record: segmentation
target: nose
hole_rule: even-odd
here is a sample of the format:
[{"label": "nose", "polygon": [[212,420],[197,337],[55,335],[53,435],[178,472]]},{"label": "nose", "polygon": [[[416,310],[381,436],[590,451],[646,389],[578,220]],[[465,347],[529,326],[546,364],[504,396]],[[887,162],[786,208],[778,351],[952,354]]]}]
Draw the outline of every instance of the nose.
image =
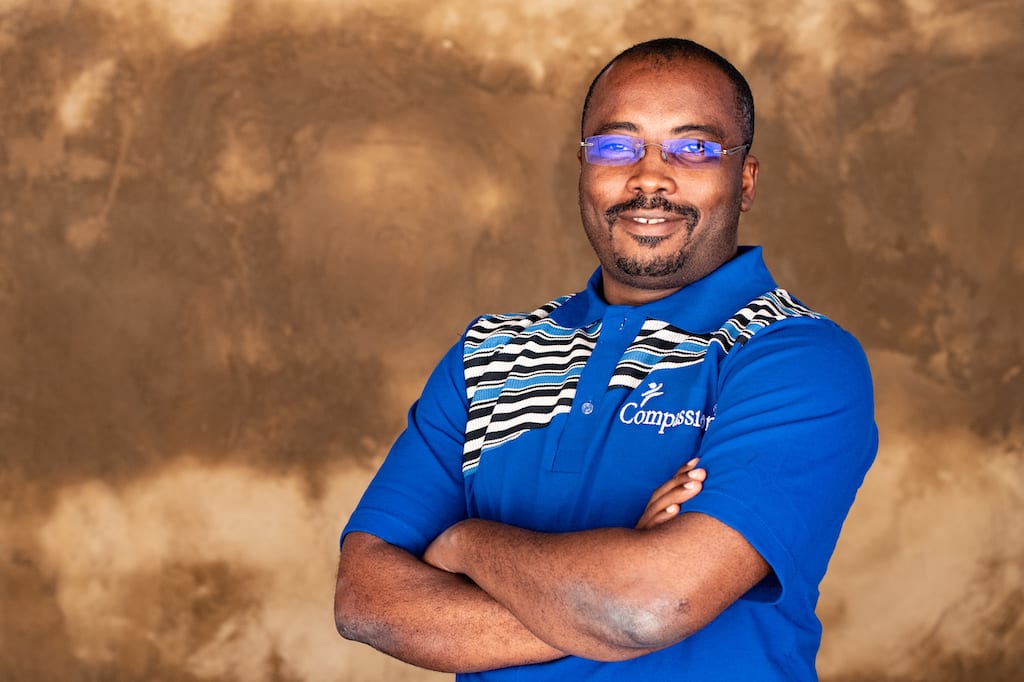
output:
[{"label": "nose", "polygon": [[667,194],[673,193],[676,188],[676,183],[670,171],[670,166],[663,157],[660,145],[653,143],[648,143],[645,147],[645,152],[642,158],[634,164],[632,174],[629,179],[628,184],[630,191],[651,194],[661,191]]}]

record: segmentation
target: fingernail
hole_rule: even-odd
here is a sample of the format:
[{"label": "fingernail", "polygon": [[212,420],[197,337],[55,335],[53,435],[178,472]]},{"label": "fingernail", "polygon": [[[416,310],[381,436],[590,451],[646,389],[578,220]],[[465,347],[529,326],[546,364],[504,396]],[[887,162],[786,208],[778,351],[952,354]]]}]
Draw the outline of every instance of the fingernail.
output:
[{"label": "fingernail", "polygon": [[687,462],[687,466],[695,466],[699,461],[699,457],[695,458],[694,458]]},{"label": "fingernail", "polygon": [[689,481],[683,485],[684,488],[690,490],[696,489],[700,485],[695,481]]}]

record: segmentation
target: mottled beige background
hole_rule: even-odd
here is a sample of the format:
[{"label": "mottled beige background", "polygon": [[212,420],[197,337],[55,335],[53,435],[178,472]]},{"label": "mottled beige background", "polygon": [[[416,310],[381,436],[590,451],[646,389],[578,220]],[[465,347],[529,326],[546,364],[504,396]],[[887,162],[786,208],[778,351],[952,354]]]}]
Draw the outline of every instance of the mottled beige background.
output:
[{"label": "mottled beige background", "polygon": [[577,115],[584,88],[595,70],[621,47],[662,34],[688,35],[724,52],[749,76],[757,99],[762,188],[743,229],[745,241],[762,243],[780,282],[860,336],[875,370],[882,444],[825,582],[820,610],[827,632],[818,667],[827,682],[1024,680],[1024,387],[1022,341],[1024,266],[1020,178],[1024,141],[1024,7],[1018,0],[764,0],[477,1],[469,0],[0,0],[0,680],[326,681],[435,679],[336,637],[330,613],[337,533],[436,359],[476,313],[527,308],[580,286],[593,265],[575,206]]}]

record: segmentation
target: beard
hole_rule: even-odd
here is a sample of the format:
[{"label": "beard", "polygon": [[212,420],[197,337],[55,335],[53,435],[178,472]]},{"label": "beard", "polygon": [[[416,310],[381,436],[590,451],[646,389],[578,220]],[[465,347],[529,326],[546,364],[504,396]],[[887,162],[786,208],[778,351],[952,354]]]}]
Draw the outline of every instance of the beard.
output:
[{"label": "beard", "polygon": [[674,273],[682,269],[687,259],[685,252],[680,252],[671,257],[661,257],[645,260],[618,255],[615,256],[616,267],[623,273],[632,277],[645,278],[663,277]]},{"label": "beard", "polygon": [[[660,210],[679,215],[684,218],[687,236],[689,239],[701,219],[701,213],[695,206],[672,203],[660,195],[639,195],[632,200],[615,205],[606,210],[604,215],[610,233],[620,213],[628,210],[653,209]],[[687,259],[686,250],[680,249],[678,253],[643,259],[635,256],[628,256],[618,253],[612,253],[616,266],[621,272],[631,277],[642,278],[657,278],[670,275],[683,269]],[[653,249],[669,237],[635,236],[632,240],[641,246]]]}]

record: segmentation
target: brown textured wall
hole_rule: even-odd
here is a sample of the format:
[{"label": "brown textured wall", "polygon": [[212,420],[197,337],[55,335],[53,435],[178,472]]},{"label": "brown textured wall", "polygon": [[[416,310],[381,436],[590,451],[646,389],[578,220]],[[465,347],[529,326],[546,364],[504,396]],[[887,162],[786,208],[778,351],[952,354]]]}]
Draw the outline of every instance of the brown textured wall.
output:
[{"label": "brown textured wall", "polygon": [[759,104],[760,195],[743,228],[745,241],[762,243],[781,283],[861,337],[876,373],[882,447],[840,542],[820,605],[827,633],[819,663],[825,681],[1010,681],[1024,671],[1024,387],[1022,343],[1024,248],[1018,180],[1024,147],[1024,9],[1019,2],[951,0],[805,2],[677,1],[272,0],[0,0],[0,639],[0,680],[416,680],[433,678],[336,637],[330,615],[337,533],[436,358],[477,312],[521,309],[578,288],[594,263],[575,215],[575,153],[579,101],[590,75],[617,49],[663,33],[689,35],[724,52],[749,76]]}]

